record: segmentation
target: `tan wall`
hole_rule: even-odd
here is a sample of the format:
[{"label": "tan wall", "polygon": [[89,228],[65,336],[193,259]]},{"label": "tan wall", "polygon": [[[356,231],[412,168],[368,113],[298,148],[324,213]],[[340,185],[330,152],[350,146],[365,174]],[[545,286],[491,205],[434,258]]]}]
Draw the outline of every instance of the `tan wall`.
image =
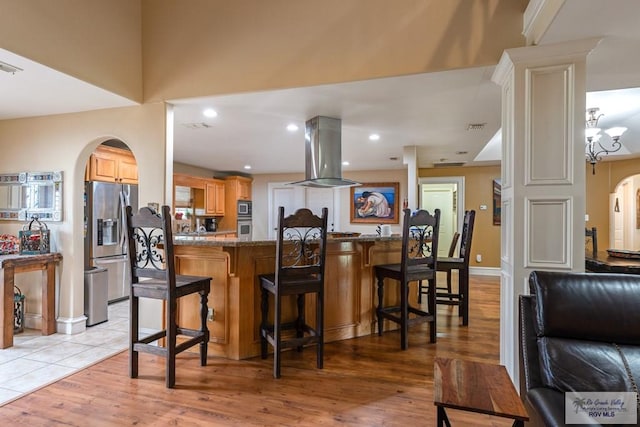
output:
[{"label": "tan wall", "polygon": [[[487,267],[500,268],[500,226],[493,225],[492,211],[493,193],[493,179],[500,178],[501,172],[500,166],[489,166],[485,167],[463,167],[428,169],[419,169],[418,174],[420,178],[431,177],[442,177],[465,176],[465,208],[469,210],[474,209],[476,213],[474,231],[471,249],[470,267]],[[476,254],[482,254],[482,263],[476,262]],[[480,210],[480,205],[486,205],[488,210]]]},{"label": "tan wall", "polygon": [[[97,145],[105,140],[115,138],[122,140],[132,149],[139,167],[139,202],[142,207],[150,202],[164,202],[165,186],[165,110],[163,102],[141,106],[35,118],[0,121],[0,145],[2,152],[0,159],[0,171],[4,173],[22,171],[39,171],[62,170],[64,175],[63,196],[63,222],[48,222],[52,235],[52,247],[64,255],[59,278],[60,292],[58,314],[61,318],[76,318],[83,315],[83,281],[84,259],[83,230],[83,190],[85,165],[91,153]],[[19,283],[24,283],[22,289],[27,294],[28,312],[39,312],[39,285],[24,282],[19,277]],[[0,225],[0,233],[17,234],[23,223],[2,221]]]},{"label": "tan wall", "polygon": [[139,0],[63,0],[59,1],[43,0],[0,0],[0,47],[102,88],[138,102],[142,101],[141,5]]},{"label": "tan wall", "polygon": [[146,100],[168,100],[178,98],[341,82],[496,64],[505,48],[524,46],[522,31],[522,16],[528,0],[316,0],[295,1],[287,0],[190,0],[187,8],[181,0],[142,0],[143,32],[144,93]]},{"label": "tan wall", "polygon": [[626,178],[640,173],[640,158],[623,160],[602,162],[596,165],[596,174],[592,174],[591,166],[587,164],[586,183],[585,191],[586,197],[586,212],[589,216],[589,221],[585,222],[587,227],[596,227],[598,231],[598,249],[601,251],[611,247],[609,236],[609,219],[611,212],[609,202],[609,198],[610,194],[615,192],[616,187],[620,182]]}]

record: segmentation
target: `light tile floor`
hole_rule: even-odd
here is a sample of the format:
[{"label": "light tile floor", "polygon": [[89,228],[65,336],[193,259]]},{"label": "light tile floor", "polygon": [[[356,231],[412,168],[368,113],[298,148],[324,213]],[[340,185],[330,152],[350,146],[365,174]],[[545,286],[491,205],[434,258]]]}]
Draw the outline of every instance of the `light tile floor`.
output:
[{"label": "light tile floor", "polygon": [[0,351],[0,406],[16,399],[23,395],[54,382],[79,370],[122,351],[128,347],[129,301],[125,300],[108,306],[108,321],[88,328],[81,334],[69,335],[56,333],[48,336],[42,336],[39,330],[26,329],[21,333],[14,335],[14,346]]}]

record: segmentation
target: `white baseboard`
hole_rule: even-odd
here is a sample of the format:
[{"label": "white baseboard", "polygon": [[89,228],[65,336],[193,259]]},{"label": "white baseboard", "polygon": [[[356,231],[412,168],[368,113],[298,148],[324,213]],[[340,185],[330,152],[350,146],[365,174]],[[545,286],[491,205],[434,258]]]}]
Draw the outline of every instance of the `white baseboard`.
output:
[{"label": "white baseboard", "polygon": [[87,317],[83,315],[75,318],[66,318],[60,317],[57,319],[57,332],[59,333],[71,335],[86,331],[86,323]]},{"label": "white baseboard", "polygon": [[35,329],[40,330],[42,327],[42,317],[40,314],[30,313],[25,313],[24,316],[24,324],[25,328],[31,329]]},{"label": "white baseboard", "polygon": [[470,267],[469,270],[469,274],[471,275],[488,276],[494,276],[499,277],[500,275],[500,271],[501,271],[499,267]]}]

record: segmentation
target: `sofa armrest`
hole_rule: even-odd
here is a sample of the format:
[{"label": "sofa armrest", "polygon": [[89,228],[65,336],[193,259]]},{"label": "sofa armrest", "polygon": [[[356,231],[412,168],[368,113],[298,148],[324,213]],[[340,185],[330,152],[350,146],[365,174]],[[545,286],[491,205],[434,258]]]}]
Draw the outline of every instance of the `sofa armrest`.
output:
[{"label": "sofa armrest", "polygon": [[538,346],[537,345],[537,338],[534,325],[535,296],[529,295],[519,295],[519,344],[520,356],[519,360],[520,364],[520,394],[523,398],[529,390],[539,387],[543,387],[542,378],[540,371]]},{"label": "sofa armrest", "polygon": [[530,418],[528,426],[542,426],[546,427],[561,426],[565,426],[565,397],[564,393],[548,388],[532,388],[526,395],[524,402]]}]

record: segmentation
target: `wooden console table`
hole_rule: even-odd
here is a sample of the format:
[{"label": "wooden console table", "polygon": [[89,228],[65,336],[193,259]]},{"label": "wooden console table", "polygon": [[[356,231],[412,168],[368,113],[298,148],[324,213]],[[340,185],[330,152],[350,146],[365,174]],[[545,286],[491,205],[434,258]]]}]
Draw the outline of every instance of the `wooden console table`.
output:
[{"label": "wooden console table", "polygon": [[55,266],[62,258],[61,253],[50,253],[35,255],[0,255],[0,265],[3,277],[3,302],[0,306],[0,350],[13,346],[14,310],[14,293],[15,273],[43,270],[42,297],[42,335],[49,335],[56,332],[55,309]]},{"label": "wooden console table", "polygon": [[441,427],[445,424],[451,426],[444,408],[449,408],[514,419],[513,427],[522,427],[529,418],[525,408],[504,366],[446,358],[436,358],[434,365],[434,403],[437,408],[437,425]]}]

